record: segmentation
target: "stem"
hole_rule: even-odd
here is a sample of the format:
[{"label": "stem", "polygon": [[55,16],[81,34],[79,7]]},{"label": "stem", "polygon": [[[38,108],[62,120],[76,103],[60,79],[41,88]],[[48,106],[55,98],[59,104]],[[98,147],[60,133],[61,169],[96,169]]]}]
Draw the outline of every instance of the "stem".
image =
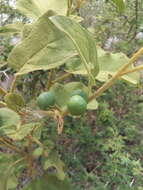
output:
[{"label": "stem", "polygon": [[80,8],[82,3],[83,3],[84,0],[77,0],[77,4],[76,8],[79,9]]},{"label": "stem", "polygon": [[12,93],[14,90],[16,86],[16,83],[19,77],[18,75],[15,75],[13,81],[11,85],[10,92]]},{"label": "stem", "polygon": [[72,1],[74,0],[68,0],[68,7],[67,11],[66,16],[69,16],[70,15],[70,11],[72,7],[72,3],[74,3]]},{"label": "stem", "polygon": [[41,147],[43,150],[44,146],[39,140],[34,137],[30,135],[31,136],[29,136],[31,140]]},{"label": "stem", "polygon": [[1,101],[0,102],[0,107],[6,107],[7,105],[7,104]]},{"label": "stem", "polygon": [[138,49],[140,50],[134,54],[130,59],[129,62],[120,68],[115,75],[113,75],[111,79],[110,79],[105,83],[90,97],[89,96],[89,101],[91,101],[95,98],[98,97],[113,84],[124,72],[129,66],[130,65],[134,63],[141,54],[143,54],[143,48],[140,48],[142,49]]},{"label": "stem", "polygon": [[55,83],[60,81],[63,80],[73,74],[71,73],[67,73],[63,75],[58,78],[51,83],[54,84],[55,84]]},{"label": "stem", "polygon": [[1,138],[0,137],[0,142],[7,146],[9,148],[18,153],[22,153],[22,151],[12,144],[8,143],[5,139]]},{"label": "stem", "polygon": [[0,88],[0,94],[2,95],[6,95],[7,94],[6,90],[4,90],[1,86]]},{"label": "stem", "polygon": [[52,81],[54,70],[51,70],[48,77],[48,81],[46,87],[47,90],[49,90],[52,84]]},{"label": "stem", "polygon": [[123,75],[134,72],[138,71],[143,69],[143,65],[139,66],[129,70],[123,72],[122,75]]}]

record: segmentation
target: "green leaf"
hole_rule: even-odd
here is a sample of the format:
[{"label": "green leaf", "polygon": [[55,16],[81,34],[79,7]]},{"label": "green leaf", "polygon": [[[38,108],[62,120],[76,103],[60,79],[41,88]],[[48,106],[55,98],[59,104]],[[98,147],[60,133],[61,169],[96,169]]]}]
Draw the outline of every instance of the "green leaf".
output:
[{"label": "green leaf", "polygon": [[98,101],[97,103],[96,99],[93,99],[92,101],[87,104],[87,109],[90,110],[96,110],[98,107]]},{"label": "green leaf", "polygon": [[12,165],[14,161],[11,155],[8,155],[0,154],[0,169],[1,167],[0,172],[0,189],[3,190],[10,190],[16,188],[16,187],[18,183],[18,181],[14,173],[14,169],[16,168],[12,167]]},{"label": "green leaf", "polygon": [[20,116],[15,112],[7,108],[0,108],[0,127],[11,126],[16,124],[19,123],[20,119]]},{"label": "green leaf", "polygon": [[[103,82],[108,80],[110,76],[114,75],[123,65],[128,63],[129,61],[129,59],[125,54],[121,53],[110,53],[105,51],[99,47],[98,48],[98,56],[100,71],[96,78],[98,80]],[[121,78],[131,83],[136,84],[139,82],[139,73],[137,72],[135,72],[130,74],[124,75]],[[134,66],[132,65],[128,68],[134,68]]]},{"label": "green leaf", "polygon": [[43,175],[43,176],[38,179],[37,179],[30,183],[30,185],[29,185],[25,188],[22,190],[72,190],[72,189],[71,185],[67,179],[60,181],[62,180],[60,180],[55,176],[50,175],[46,174]]},{"label": "green leaf", "polygon": [[56,105],[62,108],[64,108],[66,105],[69,99],[69,94],[67,90],[65,89],[64,85],[57,83],[53,86],[52,85],[51,91],[54,93]]},{"label": "green leaf", "polygon": [[52,167],[56,168],[56,175],[55,173],[56,177],[60,180],[64,180],[65,178],[64,167],[64,163],[60,160],[59,156],[56,152],[52,151],[50,155],[49,153],[48,159],[45,160],[43,164],[43,166],[44,170],[48,170],[47,169]]},{"label": "green leaf", "polygon": [[124,11],[125,7],[125,5],[124,0],[112,0],[115,4],[116,5],[118,10],[120,13]]},{"label": "green leaf", "polygon": [[[100,70],[97,76],[96,75],[96,79],[102,82],[106,82],[109,78],[110,77],[116,73],[124,64],[128,63],[129,59],[125,54],[121,53],[110,53],[103,50],[102,48],[98,47],[97,46],[98,58],[99,66]],[[87,75],[87,72],[81,63],[77,56],[75,57],[70,59],[66,65],[66,71],[73,74],[86,75]],[[131,83],[136,84],[139,82],[139,74],[138,72],[134,72],[134,73],[127,74],[122,76],[121,78]],[[135,67],[132,64],[129,68],[130,69]],[[91,67],[92,69],[92,64]]]},{"label": "green leaf", "polygon": [[23,40],[13,49],[8,58],[8,65],[18,71],[20,69],[18,73],[19,75],[38,70],[47,70],[58,67],[63,64],[70,58],[76,55],[77,53],[73,44],[69,38],[67,37],[54,26],[48,18],[48,12],[47,12],[35,22],[32,26],[32,30],[28,36]]},{"label": "green leaf", "polygon": [[68,91],[69,95],[74,91],[80,89],[87,93],[88,95],[88,87],[87,87],[81,82],[71,82],[66,84],[65,83],[64,88]]},{"label": "green leaf", "polygon": [[27,16],[31,18],[36,19],[42,15],[49,10],[51,10],[55,11],[60,15],[66,15],[67,9],[67,0],[59,0],[61,1],[53,0],[46,0],[48,1],[42,0],[17,0],[17,2],[16,6],[19,11]]},{"label": "green leaf", "polygon": [[4,98],[4,99],[6,103],[9,108],[15,111],[18,111],[25,106],[25,103],[23,97],[21,95],[13,93],[8,93]]},{"label": "green leaf", "polygon": [[18,22],[14,24],[8,24],[0,27],[0,36],[9,35],[13,35],[20,34],[23,28],[24,24],[20,22]]},{"label": "green leaf", "polygon": [[33,25],[31,24],[25,24],[23,28],[21,37],[22,39],[23,40],[28,37],[30,33],[32,30]]},{"label": "green leaf", "polygon": [[[94,39],[87,30],[83,28],[80,24],[71,19],[67,17],[61,16],[51,16],[50,19],[56,27],[67,35],[73,42],[77,50],[81,60],[86,70],[91,77],[91,75],[95,76],[98,74],[99,70],[97,59],[97,54],[95,41]],[[89,69],[90,65],[94,66],[93,67],[92,70]]]},{"label": "green leaf", "polygon": [[15,125],[8,127],[10,126],[3,128],[4,135],[5,134],[11,138],[11,139],[19,141],[17,140],[21,140],[29,134],[35,127],[39,125],[39,123],[33,123],[25,124],[20,126],[16,126],[16,122]]}]

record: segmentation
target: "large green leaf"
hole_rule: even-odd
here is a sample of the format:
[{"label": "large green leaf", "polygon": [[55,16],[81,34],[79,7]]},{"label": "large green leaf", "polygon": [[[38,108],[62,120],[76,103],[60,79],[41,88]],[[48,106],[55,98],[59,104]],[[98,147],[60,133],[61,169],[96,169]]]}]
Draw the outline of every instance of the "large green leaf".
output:
[{"label": "large green leaf", "polygon": [[[77,50],[81,60],[85,68],[89,75],[94,75],[95,77],[98,73],[99,69],[97,60],[97,56],[95,40],[94,39],[87,30],[83,28],[80,24],[71,19],[67,17],[61,16],[51,16],[50,19],[56,27],[68,36],[73,42]],[[90,65],[92,65],[92,70],[89,69]]]},{"label": "large green leaf", "polygon": [[[97,80],[104,82],[108,80],[110,76],[114,75],[118,70],[121,67],[125,64],[128,63],[129,59],[125,54],[121,53],[113,53],[107,52],[102,49],[99,47],[97,47],[98,56],[99,68],[100,71],[96,77]],[[87,71],[86,70],[81,63],[81,62],[77,56],[75,57],[70,59],[66,65],[66,71],[74,74],[85,75],[87,75]],[[134,72],[134,73],[123,75],[121,78],[131,83],[136,84],[138,83],[139,79],[139,74],[138,72]],[[134,66],[132,65],[128,68],[134,68]],[[92,68],[92,65],[91,66]]]},{"label": "large green leaf", "polygon": [[49,13],[47,12],[35,22],[32,27],[32,30],[29,35],[16,46],[10,54],[8,58],[8,65],[18,71],[19,69],[18,75],[24,74],[32,71],[39,70],[46,70],[54,68],[59,66],[63,64],[70,58],[76,55],[77,53],[73,44],[72,41],[55,27],[48,18]]},{"label": "large green leaf", "polygon": [[2,127],[15,125],[15,124],[19,123],[20,119],[20,116],[15,112],[7,108],[0,108],[0,129]]},{"label": "large green leaf", "polygon": [[45,174],[43,176],[38,179],[37,179],[32,182],[25,188],[22,190],[72,190],[72,188],[68,180],[67,179],[63,180],[60,180],[56,177],[51,175]]},{"label": "large green leaf", "polygon": [[36,19],[42,15],[49,10],[53,10],[57,12],[60,15],[66,15],[67,7],[67,0],[58,0],[60,1],[54,0],[17,0],[17,2],[16,6],[19,11],[31,18]]},{"label": "large green leaf", "polygon": [[23,40],[29,36],[29,35],[32,30],[33,25],[31,24],[25,24],[22,30],[21,40],[22,39]]},{"label": "large green leaf", "polygon": [[20,34],[24,25],[23,23],[19,22],[18,23],[12,24],[8,24],[4,26],[1,26],[0,29],[0,36],[9,35],[11,35]]},{"label": "large green leaf", "polygon": [[[100,81],[104,81],[103,82],[108,80],[110,76],[114,75],[118,70],[120,68],[124,65],[128,63],[129,61],[129,59],[125,54],[121,53],[112,53],[106,52],[102,49],[99,46],[98,48],[98,55],[100,71],[96,78]],[[124,75],[121,78],[134,84],[137,84],[139,81],[139,73],[137,72],[135,72],[130,74]],[[132,65],[128,68],[133,68],[134,66]]]},{"label": "large green leaf", "polygon": [[29,134],[33,129],[39,125],[39,123],[28,123],[30,124],[26,124],[19,126],[16,125],[16,124],[12,126],[5,126],[3,129],[3,133],[11,138],[11,139],[16,140],[21,140]]}]

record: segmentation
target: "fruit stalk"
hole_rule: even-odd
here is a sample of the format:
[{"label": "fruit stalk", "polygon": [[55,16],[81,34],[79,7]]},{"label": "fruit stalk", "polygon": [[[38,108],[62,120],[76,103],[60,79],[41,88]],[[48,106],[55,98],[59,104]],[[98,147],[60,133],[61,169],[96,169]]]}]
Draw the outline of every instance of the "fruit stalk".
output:
[{"label": "fruit stalk", "polygon": [[6,95],[7,93],[1,86],[0,88],[0,94],[2,95]]}]

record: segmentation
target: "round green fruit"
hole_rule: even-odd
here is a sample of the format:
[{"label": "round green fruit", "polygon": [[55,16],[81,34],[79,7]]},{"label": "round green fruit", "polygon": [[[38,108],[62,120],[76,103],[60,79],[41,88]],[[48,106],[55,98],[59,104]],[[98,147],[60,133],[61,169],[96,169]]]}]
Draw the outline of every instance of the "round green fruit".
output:
[{"label": "round green fruit", "polygon": [[85,101],[88,102],[88,98],[87,93],[86,94],[83,90],[79,89],[78,90],[74,90],[71,94],[71,96],[79,95],[80,96],[83,98],[84,98]]},{"label": "round green fruit", "polygon": [[49,91],[50,92],[45,92],[41,93],[37,99],[37,105],[38,105],[40,109],[45,110],[50,107],[54,105],[55,103],[55,98],[53,93]]},{"label": "round green fruit", "polygon": [[76,96],[72,96],[69,101],[67,107],[68,105],[68,109],[71,114],[76,116],[81,115],[85,112],[87,106],[87,102],[82,97],[78,95],[74,95]]}]

